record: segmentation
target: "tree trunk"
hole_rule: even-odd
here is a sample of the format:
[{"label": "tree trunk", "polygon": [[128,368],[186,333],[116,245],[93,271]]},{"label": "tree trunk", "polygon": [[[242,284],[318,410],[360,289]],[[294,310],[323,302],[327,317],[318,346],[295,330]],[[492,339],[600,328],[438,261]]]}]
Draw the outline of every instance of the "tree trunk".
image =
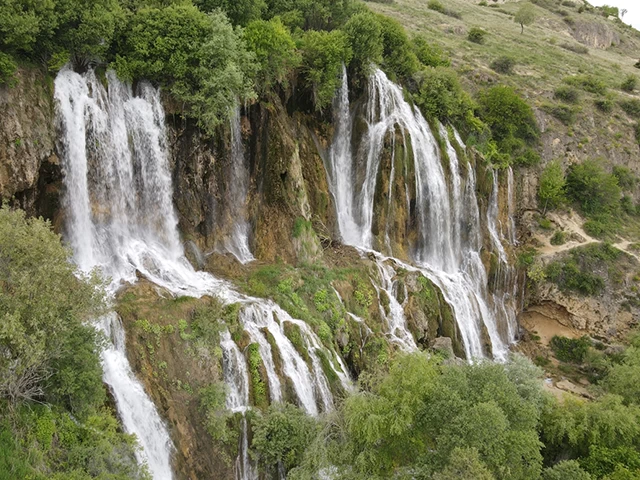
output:
[{"label": "tree trunk", "polygon": [[522,23],[520,23],[521,27],[521,34],[523,34],[524,30],[524,24]]}]

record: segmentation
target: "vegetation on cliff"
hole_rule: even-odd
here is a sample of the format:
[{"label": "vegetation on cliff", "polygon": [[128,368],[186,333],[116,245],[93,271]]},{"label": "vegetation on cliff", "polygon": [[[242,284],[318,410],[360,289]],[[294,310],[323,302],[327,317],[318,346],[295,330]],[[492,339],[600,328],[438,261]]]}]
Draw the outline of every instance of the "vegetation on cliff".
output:
[{"label": "vegetation on cliff", "polygon": [[39,219],[28,219],[19,211],[11,211],[5,205],[0,210],[0,449],[0,478],[67,479],[110,478],[117,479],[146,478],[146,472],[138,466],[134,454],[136,447],[135,438],[122,433],[108,400],[102,377],[99,353],[102,344],[100,335],[91,323],[101,309],[101,291],[94,279],[78,277],[73,266],[67,260],[70,252],[62,247],[59,237],[52,232],[49,224]]}]

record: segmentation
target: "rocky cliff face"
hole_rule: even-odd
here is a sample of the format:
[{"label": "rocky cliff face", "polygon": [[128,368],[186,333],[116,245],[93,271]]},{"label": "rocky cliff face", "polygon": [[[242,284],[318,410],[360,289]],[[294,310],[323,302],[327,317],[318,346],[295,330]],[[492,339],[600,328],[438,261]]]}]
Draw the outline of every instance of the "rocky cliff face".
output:
[{"label": "rocky cliff face", "polygon": [[59,162],[55,150],[55,127],[54,123],[52,83],[40,70],[29,68],[19,69],[14,86],[0,85],[0,151],[0,198],[7,199],[20,206],[32,215],[43,215],[51,219],[58,208],[58,182],[60,178]]}]

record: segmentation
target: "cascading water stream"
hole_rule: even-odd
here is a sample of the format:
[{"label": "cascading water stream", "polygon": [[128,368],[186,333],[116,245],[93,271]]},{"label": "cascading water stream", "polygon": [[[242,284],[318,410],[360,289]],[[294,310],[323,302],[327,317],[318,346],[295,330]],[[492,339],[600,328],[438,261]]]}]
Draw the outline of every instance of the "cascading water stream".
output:
[{"label": "cascading water stream", "polygon": [[[440,125],[439,134],[446,143],[449,177],[445,173],[441,152],[428,124],[420,112],[405,101],[401,89],[390,81],[379,68],[370,77],[365,118],[369,127],[356,155],[352,155],[351,118],[342,118],[350,112],[346,76],[336,98],[337,126],[327,174],[336,204],[338,223],[343,241],[370,253],[374,242],[372,231],[375,193],[379,168],[386,138],[394,146],[396,133],[402,133],[405,171],[409,171],[408,165],[412,163],[415,174],[415,213],[418,224],[417,240],[413,246],[412,257],[420,271],[440,288],[446,301],[453,309],[463,341],[466,355],[469,360],[485,356],[482,339],[483,330],[491,340],[493,357],[502,360],[506,358],[512,335],[502,335],[487,287],[487,273],[479,255],[482,246],[480,217],[475,190],[475,172],[468,164],[465,178],[456,152],[451,143],[447,129]],[[403,310],[399,309],[386,317],[393,335],[401,325],[408,338]],[[400,262],[374,252],[373,256],[381,273],[391,264]],[[347,172],[349,181],[340,183],[331,179],[343,176]],[[455,131],[455,139],[463,149],[463,143]],[[384,273],[382,283],[388,282],[389,275]],[[407,204],[410,209],[410,200],[407,192]],[[403,347],[411,346],[408,341]],[[394,156],[397,150],[392,146]]]},{"label": "cascading water stream", "polygon": [[244,148],[242,140],[240,108],[237,106],[230,121],[231,139],[231,161],[228,181],[225,185],[228,190],[226,215],[231,233],[224,238],[223,249],[234,255],[242,264],[255,260],[249,247],[249,237],[250,227],[246,217],[246,208],[249,179],[249,173],[246,163]]},{"label": "cascading water stream", "polygon": [[[294,319],[272,302],[246,296],[234,291],[229,284],[207,273],[195,271],[186,259],[177,229],[177,219],[172,202],[172,189],[163,112],[158,91],[142,82],[136,95],[111,72],[107,73],[108,89],[104,87],[91,70],[82,75],[64,68],[55,79],[55,93],[62,162],[66,190],[65,203],[67,218],[66,237],[73,250],[73,258],[83,272],[98,269],[109,282],[108,292],[111,296],[125,283],[135,283],[139,274],[175,295],[201,296],[214,295],[226,303],[242,303],[239,319],[252,341],[257,343],[267,372],[272,401],[283,400],[282,384],[275,366],[274,353],[264,331],[271,335],[282,362],[282,372],[291,382],[300,405],[311,415],[333,407],[333,396],[317,352],[322,349],[320,340],[306,324]],[[124,350],[124,331],[119,323],[112,320],[101,324],[114,343],[105,350],[102,358],[106,382],[113,391],[124,427],[129,432],[136,433],[143,449],[140,458],[147,461],[154,479],[172,479],[170,460],[173,448],[166,429],[155,407],[131,371]],[[225,379],[230,386],[228,406],[232,411],[243,411],[249,404],[246,360],[239,350],[233,348],[227,335],[223,333],[221,341],[225,359],[223,367]],[[284,333],[285,322],[298,325],[310,359],[308,365]],[[247,435],[244,436],[236,472],[241,479],[255,478],[247,453]],[[350,388],[351,384],[342,360],[330,349],[323,349],[344,388]]]}]

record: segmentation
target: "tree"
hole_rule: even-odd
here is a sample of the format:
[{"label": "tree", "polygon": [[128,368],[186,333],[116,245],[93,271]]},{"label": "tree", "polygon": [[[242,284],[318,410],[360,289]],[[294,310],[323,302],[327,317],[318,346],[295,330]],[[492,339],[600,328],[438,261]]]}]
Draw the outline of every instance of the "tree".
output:
[{"label": "tree", "polygon": [[201,10],[208,13],[221,8],[229,17],[233,24],[238,25],[245,25],[254,20],[260,19],[267,6],[265,0],[197,0],[193,2]]},{"label": "tree", "polygon": [[300,42],[300,48],[302,52],[302,74],[307,85],[312,89],[315,107],[318,111],[330,104],[341,81],[340,73],[342,65],[348,64],[352,55],[351,49],[346,36],[341,30],[335,30],[330,32],[309,30],[303,36]]},{"label": "tree", "polygon": [[540,202],[543,206],[543,216],[549,208],[554,209],[564,202],[565,198],[565,190],[566,182],[560,161],[556,160],[549,163],[540,176],[540,182],[538,190],[538,197]]},{"label": "tree", "polygon": [[514,19],[515,22],[520,24],[521,28],[521,34],[523,34],[525,25],[529,26],[535,21],[536,17],[536,13],[533,4],[527,2],[523,5],[522,5],[516,13]]},{"label": "tree", "polygon": [[266,93],[276,84],[281,84],[284,88],[288,87],[288,80],[294,70],[300,63],[301,59],[299,53],[288,29],[278,17],[268,21],[262,20],[257,20],[248,24],[244,31],[244,38],[250,51],[254,53],[257,61],[258,67],[256,78],[256,84],[261,93]]},{"label": "tree", "polygon": [[543,471],[542,480],[591,480],[592,478],[590,474],[582,469],[577,461],[573,460],[566,460],[568,461],[563,461],[555,465],[551,468],[548,468]]},{"label": "tree", "polygon": [[224,14],[220,12],[205,14],[190,4],[179,4],[161,8],[142,8],[134,15],[122,40],[121,54],[117,56],[115,64],[119,77],[130,80],[145,78],[163,86],[179,101],[186,105],[188,112],[207,133],[212,133],[213,129],[228,118],[238,100],[252,98],[253,57],[247,50],[239,31],[235,31]]},{"label": "tree", "polygon": [[448,465],[440,472],[433,475],[433,480],[456,480],[463,479],[486,480],[494,480],[494,477],[480,459],[477,450],[473,448],[455,448],[452,452]]},{"label": "tree", "polygon": [[619,208],[621,195],[621,191],[616,176],[605,172],[599,161],[587,160],[582,163],[572,165],[569,169],[567,177],[567,192],[570,197],[577,202],[585,213],[589,215],[604,213],[613,213]]},{"label": "tree", "polygon": [[10,211],[6,205],[0,208],[0,397],[14,404],[20,401],[38,399],[61,399],[75,411],[82,412],[86,403],[94,403],[95,397],[104,396],[99,362],[96,352],[96,333],[92,326],[84,323],[99,312],[102,302],[102,294],[95,280],[77,278],[75,269],[67,260],[71,254],[61,245],[59,237],[52,232],[49,223],[36,219],[26,219],[23,211]]},{"label": "tree", "polygon": [[405,31],[401,24],[395,20],[387,16],[379,15],[378,19],[381,29],[383,48],[383,66],[386,72],[391,74],[399,79],[409,79],[419,68],[419,62]]},{"label": "tree", "polygon": [[382,29],[376,17],[371,13],[365,12],[353,15],[344,26],[343,29],[347,35],[353,54],[351,63],[357,74],[367,76],[371,64],[381,64],[383,57],[383,48]]}]

